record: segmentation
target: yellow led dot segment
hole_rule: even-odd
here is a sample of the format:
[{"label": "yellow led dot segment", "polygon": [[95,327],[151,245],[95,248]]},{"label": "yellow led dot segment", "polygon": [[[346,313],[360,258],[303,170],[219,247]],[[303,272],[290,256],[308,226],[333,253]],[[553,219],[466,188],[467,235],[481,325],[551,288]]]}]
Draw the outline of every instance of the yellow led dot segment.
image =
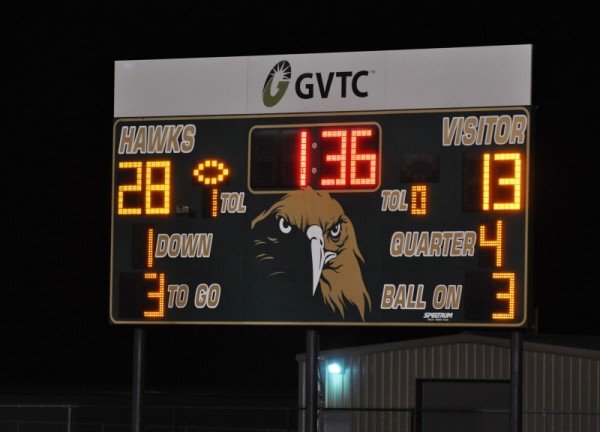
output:
[{"label": "yellow led dot segment", "polygon": [[224,182],[230,174],[230,170],[226,167],[225,163],[212,159],[208,159],[199,163],[193,171],[194,176],[199,183],[206,185],[215,185]]},{"label": "yellow led dot segment", "polygon": [[503,177],[498,179],[498,184],[502,186],[508,186],[513,188],[513,201],[505,203],[494,203],[494,210],[521,210],[521,198],[522,176],[522,162],[520,153],[498,153],[494,155],[494,160],[501,161],[513,161],[514,167],[514,177]]},{"label": "yellow led dot segment", "polygon": [[485,212],[490,209],[490,153],[483,153],[483,162],[482,183],[483,187],[482,192],[482,208]]},{"label": "yellow led dot segment", "polygon": [[427,215],[427,185],[412,185],[411,188],[411,211],[410,209],[412,215]]},{"label": "yellow led dot segment", "polygon": [[[170,174],[171,165],[171,161],[149,161],[146,165],[146,197],[145,204],[146,214],[169,214],[170,210],[170,184],[171,172]],[[155,170],[163,170],[162,183],[153,183],[153,175]],[[155,207],[153,198],[156,194],[158,197],[162,196],[162,200],[157,198],[156,202],[163,204]]]},{"label": "yellow led dot segment", "polygon": [[[207,187],[217,185],[224,182],[230,174],[230,171],[226,164],[215,159],[206,159],[205,161],[198,163],[197,167],[193,170],[193,174],[197,181]],[[218,189],[214,186],[210,192],[210,217],[215,218],[218,216]]]},{"label": "yellow led dot segment", "polygon": [[[482,182],[482,209],[485,211],[492,209],[496,211],[517,211],[521,210],[522,181],[522,161],[520,153],[494,153],[493,157],[493,161],[490,153],[483,153],[483,159]],[[514,168],[512,177],[504,177],[494,178],[494,162],[508,162],[512,161]],[[506,202],[497,202],[492,195],[492,185],[512,188],[512,201]]]},{"label": "yellow led dot segment", "polygon": [[496,222],[496,228],[495,239],[489,239],[487,233],[486,226],[481,224],[479,228],[480,234],[480,247],[492,247],[496,249],[496,254],[495,252],[496,260],[496,267],[502,267],[503,257],[503,224],[501,219]]},{"label": "yellow led dot segment", "polygon": [[213,218],[216,218],[218,213],[218,191],[215,187],[212,190],[212,199],[211,214]]},{"label": "yellow led dot segment", "polygon": [[509,320],[514,319],[515,315],[515,278],[516,280],[515,273],[509,272],[496,272],[492,274],[493,279],[506,279],[508,282],[508,292],[500,292],[496,293],[496,298],[500,300],[506,300],[508,303],[508,312],[500,313],[493,313],[491,317],[495,320]]},{"label": "yellow led dot segment", "polygon": [[154,253],[153,255],[154,247],[154,231],[153,227],[148,229],[147,238],[148,249],[147,254],[147,268],[152,268],[154,263]]},{"label": "yellow led dot segment", "polygon": [[157,306],[157,310],[151,311],[144,311],[144,317],[149,318],[163,318],[165,313],[164,296],[165,298],[165,277],[164,273],[145,273],[144,278],[148,280],[157,280],[158,286],[158,291],[152,291],[147,293],[148,299],[156,299],[158,304]]},{"label": "yellow led dot segment", "polygon": [[138,207],[125,207],[125,194],[134,193],[140,193],[142,190],[142,162],[138,161],[133,162],[119,162],[118,167],[123,170],[130,169],[135,170],[135,179],[134,183],[130,184],[118,185],[117,213],[120,215],[138,215],[142,213],[142,208]]}]

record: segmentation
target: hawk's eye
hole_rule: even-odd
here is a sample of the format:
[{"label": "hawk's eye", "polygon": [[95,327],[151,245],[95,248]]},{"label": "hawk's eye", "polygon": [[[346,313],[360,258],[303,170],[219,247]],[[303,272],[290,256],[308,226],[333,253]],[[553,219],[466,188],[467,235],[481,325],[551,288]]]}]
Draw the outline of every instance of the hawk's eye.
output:
[{"label": "hawk's eye", "polygon": [[279,223],[278,221],[279,228],[282,233],[287,234],[291,232],[292,226],[282,217],[278,217]]},{"label": "hawk's eye", "polygon": [[341,231],[341,222],[337,222],[329,231],[329,236],[335,241],[339,238]]}]

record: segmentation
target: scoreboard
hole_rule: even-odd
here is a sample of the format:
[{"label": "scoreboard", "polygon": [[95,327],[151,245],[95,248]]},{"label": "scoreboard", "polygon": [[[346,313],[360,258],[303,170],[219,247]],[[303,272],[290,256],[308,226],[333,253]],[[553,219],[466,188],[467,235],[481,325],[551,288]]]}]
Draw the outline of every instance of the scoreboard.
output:
[{"label": "scoreboard", "polygon": [[[198,324],[518,327],[526,324],[528,303],[528,234],[532,120],[528,98],[512,97],[503,90],[496,99],[479,94],[466,102],[441,91],[444,102],[429,106],[418,105],[426,98],[407,96],[401,76],[395,84],[392,62],[413,64],[400,52],[337,53],[339,62],[325,55],[173,60],[116,64],[113,140],[113,192],[110,297],[110,320],[116,324]],[[457,51],[462,67],[489,57],[487,51]],[[530,47],[495,47],[505,56],[525,53],[525,65]],[[195,69],[210,76],[182,82]],[[444,50],[429,53],[433,69]],[[155,75],[140,91],[139,78]],[[233,78],[221,77],[239,61]],[[242,80],[239,94],[230,88]],[[469,76],[468,85],[482,85]],[[362,53],[370,66],[360,65]],[[387,79],[378,87],[379,76]],[[217,85],[223,79],[230,87]]]}]

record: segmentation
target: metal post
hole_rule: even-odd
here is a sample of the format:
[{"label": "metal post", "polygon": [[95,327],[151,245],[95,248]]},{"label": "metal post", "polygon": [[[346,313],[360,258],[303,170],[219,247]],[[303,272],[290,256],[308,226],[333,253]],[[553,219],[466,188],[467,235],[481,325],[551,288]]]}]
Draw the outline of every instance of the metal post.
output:
[{"label": "metal post", "polygon": [[511,371],[510,375],[511,381],[511,432],[521,432],[522,428],[522,354],[523,346],[521,334],[517,329],[511,333]]},{"label": "metal post", "polygon": [[145,336],[143,328],[135,328],[134,333],[133,360],[133,376],[132,399],[132,432],[141,432],[141,427],[142,395],[143,395],[144,379],[144,350]]},{"label": "metal post", "polygon": [[318,395],[317,373],[318,363],[318,336],[316,330],[307,330],[306,339],[306,350],[305,393],[305,432],[317,432]]}]

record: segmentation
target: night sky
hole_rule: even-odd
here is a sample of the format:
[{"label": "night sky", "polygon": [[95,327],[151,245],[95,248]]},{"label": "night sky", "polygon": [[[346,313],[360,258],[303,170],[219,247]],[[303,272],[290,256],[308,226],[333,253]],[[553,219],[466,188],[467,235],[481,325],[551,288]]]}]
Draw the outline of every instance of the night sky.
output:
[{"label": "night sky", "polygon": [[[469,12],[456,3],[436,12],[437,6],[379,6],[373,2],[351,6],[348,2],[267,4],[259,9],[255,4],[212,6],[199,2],[168,2],[168,6],[148,7],[145,1],[128,1],[115,6],[53,6],[53,10],[25,6],[5,18],[10,28],[4,51],[6,120],[2,158],[5,175],[3,270],[0,391],[79,388],[124,389],[131,388],[133,327],[109,324],[109,290],[113,97],[114,60],[124,60],[413,49],[520,44],[533,44],[533,101],[535,116],[532,194],[532,300],[537,312],[536,332],[546,335],[578,336],[591,341],[598,337],[597,218],[598,185],[596,120],[597,72],[591,63],[598,51],[591,41],[597,27],[592,20],[592,6],[570,2],[533,2],[537,7],[497,2],[492,10]],[[179,388],[188,390],[296,393],[297,382],[296,354],[305,352],[305,327],[233,326],[160,326],[146,329],[146,384],[149,389]],[[321,350],[457,333],[461,328],[319,328]]]}]

